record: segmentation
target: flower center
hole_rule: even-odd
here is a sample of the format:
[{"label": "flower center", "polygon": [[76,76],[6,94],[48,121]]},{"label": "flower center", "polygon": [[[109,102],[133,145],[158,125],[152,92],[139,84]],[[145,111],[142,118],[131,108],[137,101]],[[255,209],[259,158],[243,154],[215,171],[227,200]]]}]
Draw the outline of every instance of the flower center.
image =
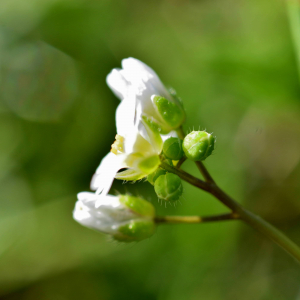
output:
[{"label": "flower center", "polygon": [[123,136],[117,134],[115,137],[116,140],[115,141],[111,146],[111,150],[110,151],[115,154],[118,155],[116,154],[124,153],[124,137],[121,137]]}]

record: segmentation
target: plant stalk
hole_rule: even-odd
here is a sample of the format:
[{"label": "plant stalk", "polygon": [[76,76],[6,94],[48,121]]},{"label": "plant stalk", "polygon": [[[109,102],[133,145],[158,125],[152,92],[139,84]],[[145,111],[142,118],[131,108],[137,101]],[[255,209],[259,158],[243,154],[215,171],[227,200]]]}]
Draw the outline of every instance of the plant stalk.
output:
[{"label": "plant stalk", "polygon": [[161,224],[174,223],[178,224],[183,223],[189,224],[196,223],[203,223],[219,221],[234,220],[239,219],[239,215],[232,213],[226,213],[228,214],[224,214],[212,216],[203,216],[205,217],[197,216],[167,216],[157,217],[155,218],[155,222]]},{"label": "plant stalk", "polygon": [[187,159],[184,155],[179,161],[176,166],[176,167],[178,170]]},{"label": "plant stalk", "polygon": [[214,183],[209,182],[205,182],[193,176],[182,170],[176,169],[169,165],[165,162],[162,162],[160,166],[169,172],[171,172],[179,176],[180,178],[194,186],[203,190],[213,195],[232,211],[232,213],[238,216],[242,220],[261,233],[273,241],[300,263],[300,250],[298,246],[279,230],[269,223],[260,217],[249,211],[242,206],[234,200],[229,196]]}]

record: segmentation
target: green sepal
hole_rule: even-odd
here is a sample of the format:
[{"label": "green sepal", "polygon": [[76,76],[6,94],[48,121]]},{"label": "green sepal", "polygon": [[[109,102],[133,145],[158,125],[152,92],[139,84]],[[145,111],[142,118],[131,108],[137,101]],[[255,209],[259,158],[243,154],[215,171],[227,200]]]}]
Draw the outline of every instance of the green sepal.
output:
[{"label": "green sepal", "polygon": [[172,129],[172,128],[164,126],[158,122],[159,121],[153,119],[153,117],[149,117],[145,115],[142,116],[142,121],[145,127],[146,124],[151,130],[160,134],[168,134]]},{"label": "green sepal", "polygon": [[127,169],[127,170],[119,172],[115,175],[115,178],[119,180],[134,181],[140,180],[141,179],[147,176],[147,175],[141,172],[139,172],[133,169]]},{"label": "green sepal", "polygon": [[173,129],[180,127],[185,120],[185,113],[182,107],[181,107],[175,103],[163,97],[154,95],[151,98],[152,101],[156,110],[164,121],[167,124]]},{"label": "green sepal", "polygon": [[155,232],[156,227],[154,221],[152,220],[143,220],[135,219],[137,220],[132,220],[126,224],[119,227],[118,229],[118,233],[113,236],[115,240],[117,240],[123,242],[129,242],[140,241],[144,239],[146,239],[152,236]]},{"label": "green sepal", "polygon": [[120,196],[119,197],[119,201],[127,207],[132,211],[137,214],[141,216],[147,217],[151,217],[151,218],[155,216],[155,209],[153,205],[149,202],[143,199],[137,197],[126,195],[122,195]]}]

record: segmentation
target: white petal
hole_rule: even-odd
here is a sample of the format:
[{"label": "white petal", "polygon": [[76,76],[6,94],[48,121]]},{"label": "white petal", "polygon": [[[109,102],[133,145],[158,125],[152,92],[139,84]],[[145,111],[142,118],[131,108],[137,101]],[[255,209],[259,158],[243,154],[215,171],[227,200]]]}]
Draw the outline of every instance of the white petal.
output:
[{"label": "white petal", "polygon": [[[95,209],[95,203],[100,197],[98,194],[89,192],[80,192],[82,193],[78,193],[77,196],[78,200],[80,201],[86,206],[91,209]],[[101,197],[101,202],[102,201],[100,206],[103,205],[114,207],[114,208],[119,206],[120,204],[119,197],[110,195],[106,195],[105,197]]]},{"label": "white petal", "polygon": [[119,170],[124,167],[126,167],[126,164],[124,164],[124,155],[120,154],[116,155],[110,152],[103,158],[92,179],[91,184],[91,189],[93,190],[97,190],[97,194],[107,195],[112,184],[115,176],[118,171]]},{"label": "white petal", "polygon": [[131,84],[130,93],[135,95],[136,99],[136,109],[137,113],[136,118],[137,122],[139,120],[142,114],[146,114],[152,116],[160,122],[164,123],[164,121],[155,109],[151,100],[151,95],[159,95],[172,100],[170,95],[162,83],[159,78],[153,70],[145,64],[138,60],[133,58],[129,58],[122,61],[123,70],[120,71],[125,79]]},{"label": "white petal", "polygon": [[113,91],[116,96],[122,100],[124,98],[128,95],[128,91],[130,84],[122,75],[121,70],[117,69],[113,69],[108,75],[106,78],[106,81],[111,90]]},{"label": "white petal", "polygon": [[129,82],[136,83],[142,81],[146,87],[146,90],[153,94],[158,94],[169,99],[171,97],[161,81],[158,76],[153,69],[152,69],[147,65],[139,60],[134,58],[122,59],[122,66],[124,71],[125,77]]},{"label": "white petal", "polygon": [[116,113],[116,121],[117,133],[122,136],[125,137],[129,134],[129,135],[135,130],[134,125],[135,115],[135,111],[136,107],[135,106],[136,102],[134,97],[129,97],[131,98],[126,98],[121,102],[117,108]]},{"label": "white petal", "polygon": [[[125,98],[119,105],[116,112],[116,119],[117,133],[124,137],[124,148],[126,155],[135,152],[143,153],[145,152],[150,153],[155,152],[160,154],[162,147],[160,140],[155,134],[151,135],[151,132],[147,133],[147,131],[142,124],[138,123],[137,126],[134,123],[135,116],[136,112],[135,103],[135,98]],[[144,136],[140,135],[144,133]]]},{"label": "white petal", "polygon": [[146,81],[150,78],[154,77],[158,77],[156,73],[148,66],[144,63],[137,59],[133,58],[129,57],[131,58],[123,59],[122,62],[122,66],[128,77],[127,78],[131,80],[129,81],[134,81],[141,80]]},{"label": "white petal", "polygon": [[148,72],[146,68],[144,67],[145,65],[140,61],[136,59],[132,58],[122,59],[122,69],[123,67],[122,73],[126,80],[133,84],[140,82],[142,82],[152,76],[152,74]]},{"label": "white petal", "polygon": [[99,230],[108,233],[113,233],[114,220],[100,210],[95,210],[95,204],[97,199],[97,195],[93,193],[84,192],[78,194],[78,200],[75,205],[75,208],[73,212],[73,217],[76,221],[85,226]]}]

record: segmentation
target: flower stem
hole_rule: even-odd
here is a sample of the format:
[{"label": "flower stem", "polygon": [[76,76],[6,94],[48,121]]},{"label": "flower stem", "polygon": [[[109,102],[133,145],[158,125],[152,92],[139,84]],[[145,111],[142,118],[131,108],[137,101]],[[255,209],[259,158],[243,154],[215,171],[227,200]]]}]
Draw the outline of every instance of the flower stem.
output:
[{"label": "flower stem", "polygon": [[165,162],[161,162],[160,167],[164,169],[169,172],[173,173],[177,175],[182,179],[197,187],[206,191],[209,192],[207,184],[203,181],[197,178],[182,170],[180,170],[171,166],[167,163]]},{"label": "flower stem", "polygon": [[199,170],[207,183],[208,182],[214,183],[214,181],[210,174],[209,173],[204,165],[201,161],[198,161],[194,163],[196,164],[196,165]]},{"label": "flower stem", "polygon": [[182,179],[194,186],[203,190],[211,194],[217,198],[221,202],[226,206],[231,209],[232,213],[239,217],[242,220],[258,231],[262,233],[281,247],[295,259],[300,263],[300,251],[299,247],[280,231],[269,223],[260,217],[249,211],[242,206],[230,197],[213,182],[206,182],[199,179],[191,175],[184,171],[176,169],[164,162],[162,162],[160,166],[169,172],[171,172],[177,175]]},{"label": "flower stem", "polygon": [[184,162],[185,162],[187,158],[184,156],[179,160],[179,161],[176,166],[177,169],[179,169]]},{"label": "flower stem", "polygon": [[203,217],[199,216],[170,216],[156,217],[155,220],[156,223],[164,223],[162,224],[171,223],[177,223],[175,224],[184,223],[188,223],[186,224],[193,223],[203,223],[219,221],[234,220],[239,219],[239,215],[232,213],[226,213],[228,214],[224,214],[212,216],[207,216]]}]

